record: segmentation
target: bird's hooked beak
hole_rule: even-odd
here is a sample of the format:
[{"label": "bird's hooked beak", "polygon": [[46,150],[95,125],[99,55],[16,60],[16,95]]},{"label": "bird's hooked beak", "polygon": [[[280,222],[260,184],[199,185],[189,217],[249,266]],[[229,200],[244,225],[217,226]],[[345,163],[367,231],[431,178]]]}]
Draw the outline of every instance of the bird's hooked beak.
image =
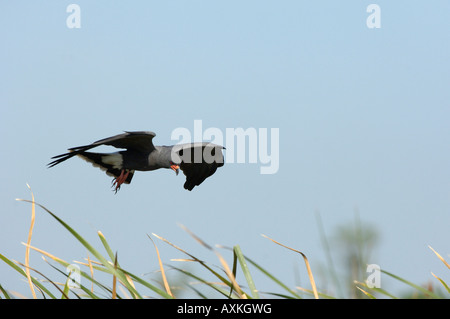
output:
[{"label": "bird's hooked beak", "polygon": [[176,175],[178,175],[179,171],[179,166],[174,164],[169,167],[176,172]]}]

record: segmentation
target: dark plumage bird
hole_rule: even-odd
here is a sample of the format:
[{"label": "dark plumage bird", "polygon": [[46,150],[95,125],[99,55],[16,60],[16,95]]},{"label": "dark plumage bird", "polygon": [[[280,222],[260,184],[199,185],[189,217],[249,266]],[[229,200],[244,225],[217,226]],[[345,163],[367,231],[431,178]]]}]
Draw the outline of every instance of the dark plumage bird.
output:
[{"label": "dark plumage bird", "polygon": [[[74,156],[78,156],[105,171],[107,175],[114,177],[113,184],[117,193],[123,183],[128,184],[131,182],[135,171],[150,171],[162,168],[166,168],[174,170],[178,176],[179,169],[181,169],[186,177],[184,188],[190,191],[196,186],[198,186],[207,178],[215,173],[218,167],[224,166],[224,160],[222,152],[223,146],[205,142],[201,143],[192,143],[180,144],[169,146],[154,146],[152,141],[156,134],[152,132],[141,131],[137,132],[127,132],[111,137],[99,140],[91,144],[68,149],[69,152],[52,157],[53,161],[47,167],[52,167]],[[115,147],[124,150],[113,153],[101,153],[87,152],[91,149],[102,145],[106,145]]]}]

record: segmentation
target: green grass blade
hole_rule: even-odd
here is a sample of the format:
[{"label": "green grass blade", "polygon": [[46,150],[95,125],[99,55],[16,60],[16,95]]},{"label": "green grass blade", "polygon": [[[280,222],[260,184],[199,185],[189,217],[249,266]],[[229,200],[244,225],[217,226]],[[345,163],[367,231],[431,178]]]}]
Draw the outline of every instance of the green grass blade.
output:
[{"label": "green grass blade", "polygon": [[[85,272],[80,269],[80,275],[87,280],[97,286],[103,290],[109,295],[110,295],[112,291],[107,287],[102,284],[93,278],[89,274]],[[100,297],[91,292],[90,290],[82,285],[80,285],[80,288],[86,292],[91,298],[95,299],[99,299]],[[53,260],[66,268],[71,265],[69,263],[60,259],[51,259]],[[44,259],[50,267],[51,267],[65,276],[67,276],[67,274],[59,269],[55,266],[53,265],[45,259]],[[105,273],[109,273],[104,267],[98,266],[93,266],[94,269],[101,271]]]},{"label": "green grass blade", "polygon": [[[235,280],[236,280],[237,263],[237,257],[235,252],[233,250],[233,260],[232,275]],[[229,296],[231,298],[234,288],[233,284],[230,289]]]},{"label": "green grass blade", "polygon": [[[115,269],[114,265],[110,264],[106,258],[101,254],[88,242],[66,223],[52,212],[42,205],[34,203],[43,209],[62,225],[65,228],[93,255],[97,258],[97,260],[103,264],[105,268],[107,268],[110,274],[117,276],[122,283],[129,290],[131,294],[133,294],[142,298],[138,292],[130,285],[123,272],[117,269]],[[23,201],[32,203],[28,200],[27,200],[20,200]]]},{"label": "green grass blade", "polygon": [[173,299],[173,297],[169,294],[163,290],[138,277],[135,275],[127,271],[122,269],[123,272],[129,276],[136,282],[144,286],[145,287],[150,289],[162,297],[168,299]]},{"label": "green grass blade", "polygon": [[247,264],[244,256],[239,245],[233,246],[233,250],[237,257],[245,277],[250,290],[253,297],[259,299],[260,297],[257,290]]},{"label": "green grass blade", "polygon": [[70,290],[69,285],[70,281],[71,281],[70,277],[70,273],[67,277],[67,279],[64,286],[63,293],[61,297],[61,299],[68,299],[68,295]]},{"label": "green grass blade", "polygon": [[[377,288],[375,287],[371,288],[364,282],[355,281],[355,284],[359,285],[363,287],[367,290],[373,291],[373,292],[381,294],[393,299],[398,299],[397,297],[391,294],[385,290],[381,288]],[[358,289],[360,288],[358,287],[357,287]]]},{"label": "green grass blade", "polygon": [[447,291],[449,294],[450,292],[450,288],[446,283],[445,281],[444,281],[433,273],[432,274],[444,287]]},{"label": "green grass blade", "polygon": [[99,231],[98,230],[98,235],[107,253],[111,260],[112,261],[116,260],[115,259],[115,255],[114,253],[110,247],[106,239],[103,234]]},{"label": "green grass blade", "polygon": [[177,246],[167,240],[159,235],[153,234],[154,236],[180,251],[189,256],[192,260],[193,261],[197,262],[205,268],[215,276],[222,282],[226,284],[227,286],[231,287],[232,283],[215,271],[210,267],[203,261],[197,258],[196,257]]},{"label": "green grass blade", "polygon": [[[183,269],[172,266],[172,268],[190,277],[195,279],[216,291],[228,299],[231,299],[230,293],[226,291],[217,287],[216,286],[216,285],[209,282],[200,277],[197,276]],[[227,286],[233,285],[231,283],[227,282],[225,283],[224,281],[224,285]]]},{"label": "green grass blade", "polygon": [[0,283],[0,291],[2,292],[6,299],[11,299],[11,298],[8,293],[2,286]]},{"label": "green grass blade", "polygon": [[299,295],[293,290],[287,286],[270,273],[258,264],[249,258],[245,256],[245,259],[251,264],[255,267],[270,279],[276,283],[278,285],[288,292],[293,296],[300,299],[302,297]]},{"label": "green grass blade", "polygon": [[[24,270],[18,266],[12,261],[10,260],[6,257],[4,255],[0,254],[0,259],[4,261],[7,264],[26,278],[27,278],[27,276]],[[35,285],[51,298],[53,299],[57,299],[48,289],[39,282],[33,278],[31,278],[32,281],[34,285]]]},{"label": "green grass blade", "polygon": [[[108,292],[110,295],[111,291],[112,290],[110,290],[94,279],[86,273],[84,272],[80,269],[80,270],[79,274],[83,277],[87,279],[91,282]],[[87,288],[80,283],[79,285],[79,289],[83,290],[86,294],[88,296],[92,299],[100,299],[100,297],[99,297],[92,292]],[[70,275],[66,273],[50,263],[45,259],[44,259],[47,264],[55,270],[65,276],[69,279]],[[69,264],[61,260],[56,260],[59,264],[65,267],[69,266]]]},{"label": "green grass blade", "polygon": [[381,272],[393,278],[410,286],[421,292],[426,295],[432,298],[441,299],[441,297],[434,293],[422,287],[408,281],[385,270],[381,269]]},{"label": "green grass blade", "polygon": [[362,292],[364,294],[370,299],[376,299],[376,297],[368,292],[369,291],[364,290],[358,286],[355,287]]}]

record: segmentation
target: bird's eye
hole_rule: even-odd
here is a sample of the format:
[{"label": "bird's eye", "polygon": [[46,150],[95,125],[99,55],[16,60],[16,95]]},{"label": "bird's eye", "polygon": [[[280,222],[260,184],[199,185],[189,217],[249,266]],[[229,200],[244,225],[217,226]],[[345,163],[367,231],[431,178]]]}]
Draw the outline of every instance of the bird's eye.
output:
[{"label": "bird's eye", "polygon": [[179,152],[179,156],[183,156],[183,150],[180,150]]}]

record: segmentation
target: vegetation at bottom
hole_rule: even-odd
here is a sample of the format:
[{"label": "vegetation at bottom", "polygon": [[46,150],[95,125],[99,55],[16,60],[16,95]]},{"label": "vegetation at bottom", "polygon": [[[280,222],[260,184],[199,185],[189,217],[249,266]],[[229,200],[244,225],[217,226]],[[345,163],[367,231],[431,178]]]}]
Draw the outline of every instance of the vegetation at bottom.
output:
[{"label": "vegetation at bottom", "polygon": [[[45,207],[35,202],[33,192],[30,200],[18,200],[31,203],[31,223],[25,248],[25,262],[14,261],[0,253],[0,259],[17,272],[19,278],[25,279],[30,290],[30,295],[26,296],[0,284],[0,298],[83,299],[108,299],[177,298],[187,291],[195,298],[238,298],[242,299],[279,298],[299,299],[306,298],[394,298],[427,298],[434,299],[449,298],[450,288],[442,278],[432,273],[434,282],[424,286],[416,284],[383,269],[374,269],[374,278],[365,280],[367,276],[367,260],[376,241],[376,232],[369,228],[364,228],[357,219],[356,227],[339,229],[336,237],[345,249],[342,255],[347,264],[344,268],[348,270],[346,275],[338,274],[332,257],[329,241],[325,236],[319,214],[318,221],[321,238],[327,260],[326,267],[317,270],[326,280],[323,290],[317,287],[313,271],[306,255],[300,251],[263,235],[269,242],[298,255],[305,267],[308,277],[307,287],[283,283],[278,277],[243,253],[239,245],[230,248],[220,247],[224,251],[232,255],[228,263],[219,250],[209,245],[185,227],[182,227],[198,244],[213,252],[217,259],[210,263],[198,258],[179,246],[156,234],[148,236],[156,252],[159,268],[156,279],[148,280],[121,267],[117,253],[112,249],[104,235],[99,230],[98,237],[105,251],[100,252],[64,221]],[[75,262],[68,262],[31,244],[36,211],[37,206],[51,216],[87,250],[87,259]],[[154,239],[171,246],[184,254],[186,258],[175,259],[188,267],[167,266],[160,257],[158,246]],[[376,286],[376,270],[384,277],[403,285],[408,289],[399,295]],[[50,268],[46,271],[38,270],[30,264],[30,251],[40,253]],[[277,292],[264,291],[255,281],[256,273],[271,282],[278,288]],[[450,265],[437,251],[429,247],[449,270]],[[167,270],[174,271],[178,274],[177,278],[168,278]],[[48,275],[49,270],[58,275],[58,280]],[[189,280],[179,280],[180,276]]]}]

